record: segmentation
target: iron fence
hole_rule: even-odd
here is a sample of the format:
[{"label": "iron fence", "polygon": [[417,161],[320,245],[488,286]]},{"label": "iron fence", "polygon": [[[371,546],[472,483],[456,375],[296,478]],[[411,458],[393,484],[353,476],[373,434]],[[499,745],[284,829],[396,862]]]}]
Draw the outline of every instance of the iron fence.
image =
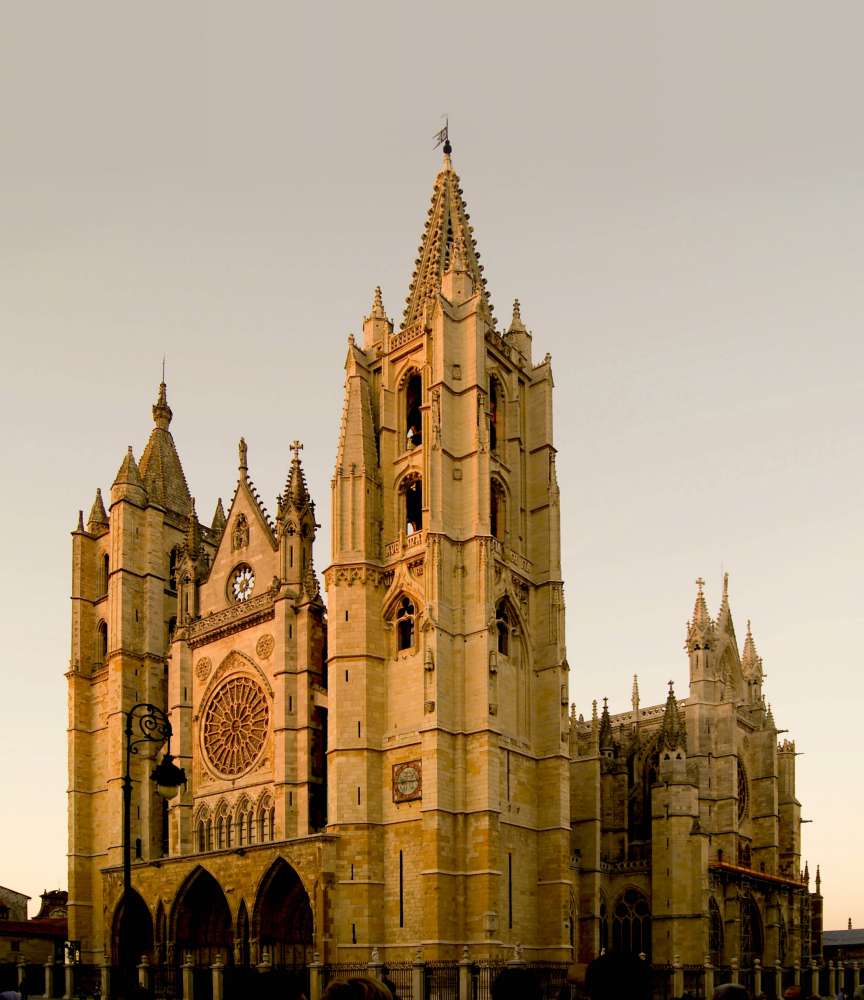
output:
[{"label": "iron fence", "polygon": [[457,963],[442,961],[434,961],[425,963],[424,976],[424,1000],[459,1000],[459,967]]},{"label": "iron fence", "polygon": [[179,970],[175,964],[163,964],[154,966],[151,971],[151,981],[154,1000],[175,1000],[183,995]]},{"label": "iron fence", "polygon": [[409,962],[388,962],[383,967],[383,975],[396,987],[396,1000],[415,1000],[413,993],[413,964]]}]

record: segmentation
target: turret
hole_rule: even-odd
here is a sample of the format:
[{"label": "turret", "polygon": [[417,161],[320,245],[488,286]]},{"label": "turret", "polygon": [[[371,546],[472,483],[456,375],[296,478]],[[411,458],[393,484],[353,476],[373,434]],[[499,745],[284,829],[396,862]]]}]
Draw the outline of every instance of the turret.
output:
[{"label": "turret", "polygon": [[142,507],[147,503],[147,494],[133,452],[132,446],[130,444],[112,484],[111,497],[112,504],[121,500],[127,500]]},{"label": "turret", "polygon": [[103,502],[100,488],[97,488],[95,498],[88,519],[87,530],[90,534],[99,535],[108,529],[109,525],[109,520]]},{"label": "turret", "polygon": [[298,452],[304,447],[299,441],[294,441],[290,446],[293,455],[284,491],[277,501],[277,530],[281,551],[282,578],[297,592],[303,592],[309,597],[314,597],[318,592],[318,585],[314,575],[312,554],[316,528],[314,505],[309,494]]},{"label": "turret", "polygon": [[381,287],[376,287],[370,314],[364,318],[363,327],[363,345],[365,350],[369,351],[375,345],[382,347],[386,336],[392,335],[393,330],[393,323],[387,316],[383,306]]},{"label": "turret", "polygon": [[504,338],[522,355],[529,367],[532,363],[532,337],[522,320],[520,303],[517,298],[514,302],[511,323]]}]

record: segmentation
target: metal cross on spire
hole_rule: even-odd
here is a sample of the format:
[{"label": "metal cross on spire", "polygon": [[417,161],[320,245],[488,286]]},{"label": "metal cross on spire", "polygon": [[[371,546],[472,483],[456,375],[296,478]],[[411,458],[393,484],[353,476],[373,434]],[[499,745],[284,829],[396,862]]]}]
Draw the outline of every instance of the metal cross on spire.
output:
[{"label": "metal cross on spire", "polygon": [[443,150],[445,154],[449,156],[452,151],[452,147],[449,140],[449,117],[444,114],[445,121],[445,125],[435,136],[436,142],[434,148],[437,148],[443,144]]},{"label": "metal cross on spire", "polygon": [[294,440],[289,446],[290,450],[292,451],[294,460],[299,462],[299,453],[304,447],[302,443],[298,440]]},{"label": "metal cross on spire", "polygon": [[695,582],[698,588],[699,593],[702,593],[705,583],[704,578],[698,577]]}]

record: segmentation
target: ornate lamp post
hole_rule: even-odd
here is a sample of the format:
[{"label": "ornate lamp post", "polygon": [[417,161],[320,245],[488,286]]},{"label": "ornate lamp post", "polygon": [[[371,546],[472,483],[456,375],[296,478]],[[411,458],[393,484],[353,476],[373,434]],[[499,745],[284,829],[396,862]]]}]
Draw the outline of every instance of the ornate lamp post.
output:
[{"label": "ornate lamp post", "polygon": [[[122,902],[124,921],[128,919],[131,887],[131,805],[132,795],[131,756],[139,753],[139,747],[144,743],[168,744],[169,749],[172,728],[165,712],[151,703],[138,703],[125,713],[125,770],[122,782],[123,796],[123,891]],[[186,781],[185,771],[174,764],[172,755],[167,749],[161,761],[156,766],[149,777],[156,782],[157,793],[165,800],[174,798]]]}]

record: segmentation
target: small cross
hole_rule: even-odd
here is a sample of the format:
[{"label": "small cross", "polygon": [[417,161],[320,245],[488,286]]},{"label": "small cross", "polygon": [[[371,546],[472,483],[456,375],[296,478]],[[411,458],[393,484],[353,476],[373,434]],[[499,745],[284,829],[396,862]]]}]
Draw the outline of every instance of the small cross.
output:
[{"label": "small cross", "polygon": [[672,694],[673,694],[674,683],[671,679],[668,683],[670,696]]},{"label": "small cross", "polygon": [[695,581],[698,588],[700,594],[701,594],[704,586],[705,582],[703,578],[699,577]]},{"label": "small cross", "polygon": [[296,440],[291,443],[289,447],[293,454],[295,461],[299,461],[299,451],[303,449],[303,444],[298,440]]}]

